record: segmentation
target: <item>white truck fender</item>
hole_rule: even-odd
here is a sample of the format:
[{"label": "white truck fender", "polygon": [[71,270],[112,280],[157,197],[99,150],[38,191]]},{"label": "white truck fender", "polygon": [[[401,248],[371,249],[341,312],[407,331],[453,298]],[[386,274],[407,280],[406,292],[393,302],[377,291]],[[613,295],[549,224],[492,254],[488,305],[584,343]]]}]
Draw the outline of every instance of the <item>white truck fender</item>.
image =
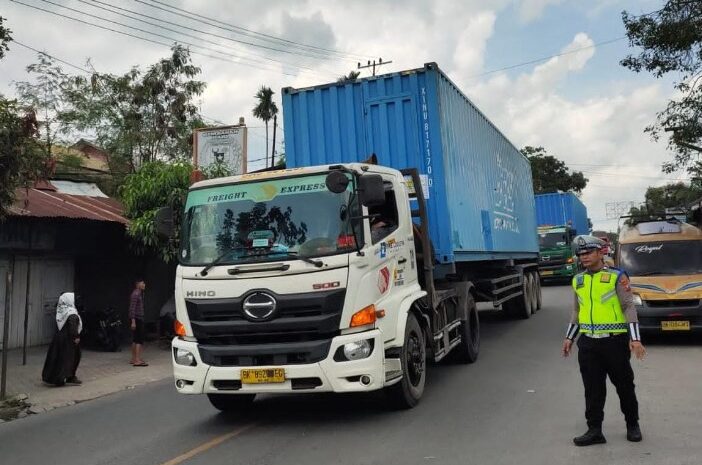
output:
[{"label": "white truck fender", "polygon": [[[420,289],[408,295],[401,301],[398,311],[396,326],[395,338],[386,342],[386,347],[399,347],[403,344],[406,325],[407,323],[407,316],[413,304],[419,299],[427,295],[426,291]],[[423,322],[419,323],[423,325]]]}]

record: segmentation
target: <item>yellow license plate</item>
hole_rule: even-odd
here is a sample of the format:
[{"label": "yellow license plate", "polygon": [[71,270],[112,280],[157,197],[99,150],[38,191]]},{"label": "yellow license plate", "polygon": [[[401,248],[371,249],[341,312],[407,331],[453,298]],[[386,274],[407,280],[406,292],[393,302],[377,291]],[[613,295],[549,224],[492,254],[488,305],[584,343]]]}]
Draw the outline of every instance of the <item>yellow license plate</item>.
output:
[{"label": "yellow license plate", "polygon": [[544,270],[539,272],[541,276],[546,276],[553,275],[554,273],[554,271],[550,270]]},{"label": "yellow license plate", "polygon": [[690,331],[690,321],[661,321],[661,329],[665,331]]},{"label": "yellow license plate", "polygon": [[277,383],[281,383],[285,382],[285,370],[281,368],[274,368],[270,369],[241,369],[241,380],[242,384],[256,384]]}]

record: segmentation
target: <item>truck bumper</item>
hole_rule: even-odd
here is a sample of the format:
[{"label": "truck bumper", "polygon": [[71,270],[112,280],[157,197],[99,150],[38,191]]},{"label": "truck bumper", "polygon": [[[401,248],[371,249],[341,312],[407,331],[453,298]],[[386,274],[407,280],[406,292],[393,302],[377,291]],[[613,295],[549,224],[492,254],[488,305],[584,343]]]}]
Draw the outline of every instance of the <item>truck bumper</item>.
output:
[{"label": "truck bumper", "polygon": [[577,272],[577,268],[575,264],[569,264],[558,267],[549,266],[543,267],[539,267],[539,274],[541,279],[571,279]]},{"label": "truck bumper", "polygon": [[[196,342],[190,342],[175,338],[172,343],[173,348],[183,349],[193,353],[197,366],[186,366],[176,363],[172,349],[172,359],[177,392],[184,394],[208,394],[212,393],[225,394],[278,393],[325,392],[360,392],[377,390],[385,386],[384,347],[382,333],[378,329],[359,333],[338,336],[333,339],[327,357],[323,360],[314,364],[270,366],[241,366],[223,367],[206,365],[201,360]],[[338,362],[334,360],[334,355],[340,347],[347,343],[367,339],[373,339],[373,350],[369,357],[361,360]],[[285,381],[281,383],[241,384],[241,369],[270,369],[285,369]],[[369,382],[363,384],[360,377],[368,377]]]},{"label": "truck bumper", "polygon": [[650,332],[695,332],[702,331],[702,302],[698,299],[693,299],[689,300],[651,301],[644,301],[644,306],[636,306],[639,322],[640,330]]}]

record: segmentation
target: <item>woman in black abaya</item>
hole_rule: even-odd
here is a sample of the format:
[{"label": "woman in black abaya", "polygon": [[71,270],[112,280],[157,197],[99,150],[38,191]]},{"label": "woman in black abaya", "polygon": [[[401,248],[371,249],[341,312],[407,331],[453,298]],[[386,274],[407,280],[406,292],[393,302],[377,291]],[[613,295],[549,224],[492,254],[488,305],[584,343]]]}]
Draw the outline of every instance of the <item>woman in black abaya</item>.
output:
[{"label": "woman in black abaya", "polygon": [[46,383],[61,386],[68,384],[80,385],[81,381],[75,376],[81,358],[80,341],[79,336],[82,329],[82,322],[75,305],[74,293],[65,293],[60,296],[57,307],[56,318],[58,331],[54,336],[49,348],[42,373],[42,380]]}]

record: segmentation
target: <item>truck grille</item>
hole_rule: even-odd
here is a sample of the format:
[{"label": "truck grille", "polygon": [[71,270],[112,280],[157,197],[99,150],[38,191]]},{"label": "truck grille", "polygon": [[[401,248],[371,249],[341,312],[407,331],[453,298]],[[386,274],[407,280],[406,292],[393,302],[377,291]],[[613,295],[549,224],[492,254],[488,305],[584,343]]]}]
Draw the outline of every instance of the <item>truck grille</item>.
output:
[{"label": "truck grille", "polygon": [[205,363],[215,366],[253,366],[315,363],[327,357],[332,338],[338,335],[346,289],[332,291],[279,295],[267,290],[257,290],[252,292],[265,292],[275,298],[277,306],[273,315],[264,321],[252,321],[243,311],[243,302],[251,293],[232,299],[186,299],[186,307],[194,334],[199,344],[200,355]]}]

